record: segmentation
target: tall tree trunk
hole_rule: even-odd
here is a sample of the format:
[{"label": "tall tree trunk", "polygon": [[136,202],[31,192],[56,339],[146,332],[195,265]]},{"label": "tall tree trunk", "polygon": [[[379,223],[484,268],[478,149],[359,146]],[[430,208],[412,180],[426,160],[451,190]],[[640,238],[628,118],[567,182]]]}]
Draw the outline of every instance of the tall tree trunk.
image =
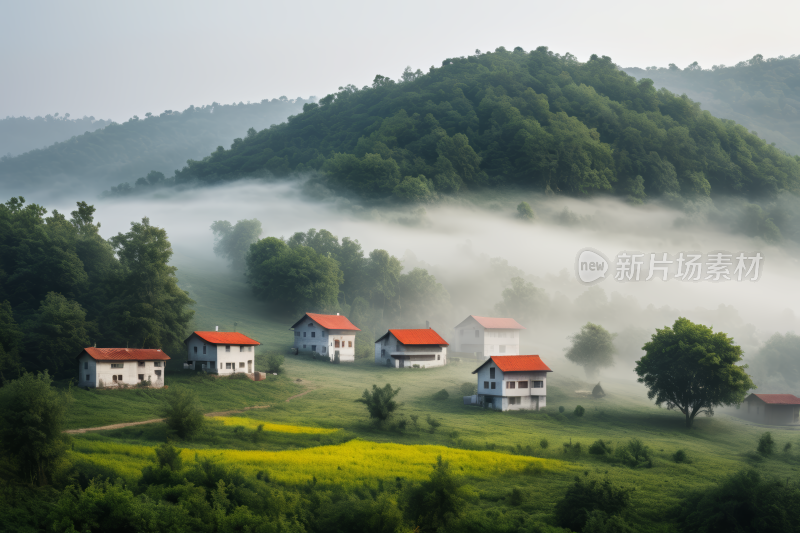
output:
[{"label": "tall tree trunk", "polygon": [[690,429],[692,428],[693,424],[694,417],[690,412],[688,408],[685,414],[686,418],[686,427]]}]

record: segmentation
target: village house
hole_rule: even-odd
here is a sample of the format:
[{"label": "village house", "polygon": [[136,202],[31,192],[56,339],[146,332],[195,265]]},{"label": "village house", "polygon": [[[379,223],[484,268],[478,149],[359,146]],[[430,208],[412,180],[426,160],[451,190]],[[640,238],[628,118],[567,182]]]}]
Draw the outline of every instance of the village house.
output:
[{"label": "village house", "polygon": [[800,424],[800,398],[790,394],[750,394],[744,401],[746,407],[740,408],[746,418],[758,423],[772,425],[795,425]]},{"label": "village house", "polygon": [[472,372],[477,375],[478,384],[476,396],[465,397],[465,403],[483,406],[501,411],[516,410],[538,410],[546,406],[546,385],[547,373],[552,371],[541,359],[538,355],[517,355],[513,356],[492,356]]},{"label": "village house", "polygon": [[166,363],[171,358],[159,349],[100,348],[90,347],[85,349],[77,356],[79,371],[78,386],[96,388],[130,386],[149,382],[150,386],[160,388],[164,386],[164,375]]},{"label": "village house", "polygon": [[219,332],[217,327],[217,331],[195,331],[183,342],[187,345],[188,353],[188,365],[196,370],[202,370],[209,373],[223,374],[244,373],[250,374],[254,372],[254,349],[261,343],[238,332]]},{"label": "village house", "polygon": [[398,368],[417,367],[423,368],[443,366],[447,363],[447,348],[449,344],[431,328],[425,329],[391,329],[375,342],[375,364]]},{"label": "village house", "polygon": [[290,328],[294,330],[294,347],[296,351],[315,352],[323,356],[327,356],[332,363],[339,362],[355,362],[355,340],[356,332],[361,331],[344,316],[339,314],[331,315],[312,313],[307,313]]},{"label": "village house", "polygon": [[453,351],[461,353],[470,353],[485,357],[496,355],[520,355],[520,331],[526,329],[512,318],[497,318],[471,315],[454,328],[455,338]]}]

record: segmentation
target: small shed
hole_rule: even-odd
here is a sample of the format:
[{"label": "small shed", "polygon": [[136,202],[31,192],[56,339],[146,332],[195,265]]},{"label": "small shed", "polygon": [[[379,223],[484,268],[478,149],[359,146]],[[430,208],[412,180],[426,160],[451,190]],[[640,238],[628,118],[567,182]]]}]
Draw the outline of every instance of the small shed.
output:
[{"label": "small shed", "polygon": [[800,424],[800,398],[790,394],[750,394],[745,400],[744,414],[749,419],[755,422],[771,425],[796,425]]}]

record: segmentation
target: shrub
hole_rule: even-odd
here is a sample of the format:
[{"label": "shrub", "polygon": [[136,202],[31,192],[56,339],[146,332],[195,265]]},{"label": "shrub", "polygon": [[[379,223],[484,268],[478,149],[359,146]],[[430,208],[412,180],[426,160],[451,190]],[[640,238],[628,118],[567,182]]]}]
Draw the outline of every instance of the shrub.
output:
[{"label": "shrub", "polygon": [[400,388],[394,389],[388,383],[382,388],[378,388],[377,385],[373,385],[371,394],[368,390],[365,390],[361,398],[357,399],[355,402],[364,403],[368,410],[370,418],[374,419],[380,423],[389,419],[392,415],[401,405],[394,401],[394,397],[400,392]]},{"label": "shrub", "polygon": [[770,455],[774,453],[775,448],[776,444],[772,437],[770,432],[766,432],[761,435],[758,442],[757,451],[763,455]]},{"label": "shrub", "polygon": [[688,462],[687,457],[687,455],[685,451],[681,449],[679,449],[674,453],[672,457],[673,459],[676,463],[684,463]]},{"label": "shrub", "polygon": [[574,415],[578,417],[582,417],[583,416],[585,412],[585,408],[581,407],[583,406],[577,405],[574,411]]},{"label": "shrub", "polygon": [[435,393],[433,397],[434,400],[439,401],[443,401],[448,399],[449,398],[449,394],[447,390],[445,389],[441,389],[441,390]]},{"label": "shrub", "polygon": [[521,202],[517,207],[517,215],[520,219],[525,220],[535,220],[535,214],[530,205],[526,202]]},{"label": "shrub", "polygon": [[522,504],[524,500],[523,492],[518,488],[514,487],[509,495],[509,504],[513,506],[518,506]]},{"label": "shrub", "polygon": [[576,478],[576,482],[569,488],[563,498],[556,504],[555,515],[559,526],[568,528],[574,531],[582,531],[590,516],[593,511],[600,511],[609,516],[618,515],[630,505],[630,490],[616,487],[607,479],[602,482],[595,480],[586,481]]},{"label": "shrub", "polygon": [[460,386],[459,390],[462,396],[470,396],[476,394],[477,390],[477,385],[473,382],[465,382]]},{"label": "shrub", "polygon": [[410,414],[410,418],[415,430],[419,431],[420,428],[418,423],[419,415],[413,414],[411,416]]},{"label": "shrub", "polygon": [[581,531],[584,533],[635,533],[635,530],[627,524],[625,520],[620,515],[608,516],[605,512],[598,510],[594,510],[588,514],[586,523]]},{"label": "shrub", "polygon": [[652,467],[652,460],[650,456],[650,451],[649,447],[645,445],[637,437],[629,440],[625,446],[621,446],[617,448],[616,453],[617,460],[628,466],[633,467],[643,466]]},{"label": "shrub", "polygon": [[791,448],[792,448],[792,444],[791,442],[787,442],[782,450],[786,453],[790,452]]},{"label": "shrub", "polygon": [[426,418],[426,422],[427,422],[430,428],[430,432],[433,433],[441,426],[441,422],[433,418],[432,418],[430,414],[428,414]]},{"label": "shrub", "polygon": [[570,443],[564,443],[563,448],[564,454],[570,456],[574,459],[576,459],[580,456],[582,452],[582,448],[579,442],[573,444],[570,438]]},{"label": "shrub", "polygon": [[173,471],[179,471],[182,467],[182,460],[180,456],[182,450],[176,448],[169,443],[165,443],[155,447],[154,452],[155,450],[156,459],[160,467],[163,468],[167,467]]},{"label": "shrub", "polygon": [[595,455],[611,455],[612,451],[610,444],[605,442],[601,439],[599,439],[589,446],[588,453]]},{"label": "shrub", "polygon": [[272,354],[269,354],[266,359],[268,370],[268,372],[273,373],[280,373],[284,362],[284,356],[281,354],[276,353]]},{"label": "shrub", "polygon": [[559,413],[564,413],[565,411],[565,410],[564,406],[559,406],[558,409]]},{"label": "shrub", "polygon": [[546,438],[542,438],[539,443],[540,447],[543,449],[547,449],[549,445],[549,443],[547,439]]},{"label": "shrub", "polygon": [[200,430],[205,422],[205,418],[200,410],[195,396],[190,390],[180,389],[171,389],[166,396],[166,401],[161,411],[161,414],[170,430],[174,431],[180,438],[185,439],[190,438]]}]

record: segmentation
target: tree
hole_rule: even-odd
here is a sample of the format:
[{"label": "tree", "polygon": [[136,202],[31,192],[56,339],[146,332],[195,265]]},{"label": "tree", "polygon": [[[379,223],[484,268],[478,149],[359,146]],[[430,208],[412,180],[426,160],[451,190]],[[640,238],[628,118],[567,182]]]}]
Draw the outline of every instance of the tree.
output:
[{"label": "tree", "polygon": [[51,386],[52,379],[46,371],[38,374],[25,373],[18,379],[6,383],[0,390],[0,446],[6,456],[12,459],[23,479],[32,482],[36,481],[40,486],[45,485],[67,448],[68,438],[63,432],[64,421],[70,397],[68,393],[59,392]]},{"label": "tree", "polygon": [[197,403],[197,399],[194,393],[189,390],[178,388],[173,388],[167,392],[165,403],[162,408],[161,415],[164,419],[169,429],[173,431],[182,439],[188,439],[195,435],[204,426],[205,418]]},{"label": "tree", "polygon": [[234,226],[229,221],[216,221],[210,226],[215,238],[214,251],[216,255],[227,259],[230,263],[232,268],[241,272],[246,268],[245,258],[252,244],[256,242],[262,233],[262,225],[257,219],[239,220]]},{"label": "tree", "polygon": [[694,323],[680,316],[671,328],[658,329],[643,347],[646,354],[637,362],[636,370],[638,381],[645,384],[648,389],[648,398],[655,399],[656,405],[666,404],[668,409],[677,409],[686,416],[686,428],[691,428],[695,417],[702,412],[712,416],[715,406],[741,404],[748,390],[755,387],[746,371],[746,365],[736,366],[742,358],[742,348],[733,343],[732,339],[722,332],[714,333],[710,327]]},{"label": "tree", "polygon": [[0,302],[0,386],[4,385],[7,379],[11,379],[14,374],[18,374],[22,368],[20,356],[20,348],[22,347],[23,333],[14,319],[10,303],[7,300]]},{"label": "tree", "polygon": [[549,303],[544,290],[538,288],[529,282],[525,282],[523,278],[519,277],[515,277],[511,278],[511,286],[502,291],[502,301],[495,305],[496,312],[502,316],[514,317],[518,317],[522,320],[532,321],[543,313]]},{"label": "tree", "polygon": [[630,505],[630,490],[616,487],[607,479],[602,482],[595,480],[586,481],[582,479],[576,479],[575,483],[569,488],[562,499],[556,504],[555,511],[556,519],[559,525],[574,531],[581,531],[593,511],[600,511],[609,516],[618,515]]},{"label": "tree", "polygon": [[420,531],[425,532],[445,531],[449,523],[457,519],[466,507],[468,497],[462,480],[454,475],[448,462],[443,460],[441,456],[438,456],[429,480],[420,484],[412,486],[405,495],[408,517],[418,526]]},{"label": "tree", "polygon": [[399,280],[402,270],[402,265],[398,259],[384,250],[377,249],[370,252],[364,271],[363,291],[373,307],[385,310],[394,306]]},{"label": "tree", "polygon": [[400,276],[398,283],[398,291],[399,313],[407,323],[420,323],[428,318],[439,317],[444,318],[449,309],[450,301],[450,296],[446,289],[426,270],[421,268],[415,268],[409,272]]},{"label": "tree", "polygon": [[591,323],[586,323],[579,333],[571,337],[572,343],[566,354],[567,359],[583,367],[588,379],[593,379],[597,377],[600,368],[612,366],[615,350],[613,342],[614,336],[601,326]]},{"label": "tree", "polygon": [[427,180],[423,174],[416,177],[406,176],[392,191],[395,197],[402,201],[412,203],[423,203],[432,199],[433,195],[428,184]]},{"label": "tree", "polygon": [[132,222],[130,232],[112,237],[110,241],[119,258],[121,269],[115,280],[118,297],[111,308],[110,313],[118,330],[118,343],[127,341],[142,348],[163,348],[167,346],[181,347],[194,311],[186,309],[194,302],[187,293],[178,287],[176,274],[177,268],[168,264],[173,252],[165,230],[151,225],[149,219],[145,217],[141,223]]},{"label": "tree", "polygon": [[370,418],[376,420],[379,424],[389,419],[400,406],[393,398],[400,392],[400,388],[393,389],[391,385],[387,383],[382,389],[373,384],[371,393],[365,389],[362,398],[356,400],[356,402],[365,404],[369,413]]}]

